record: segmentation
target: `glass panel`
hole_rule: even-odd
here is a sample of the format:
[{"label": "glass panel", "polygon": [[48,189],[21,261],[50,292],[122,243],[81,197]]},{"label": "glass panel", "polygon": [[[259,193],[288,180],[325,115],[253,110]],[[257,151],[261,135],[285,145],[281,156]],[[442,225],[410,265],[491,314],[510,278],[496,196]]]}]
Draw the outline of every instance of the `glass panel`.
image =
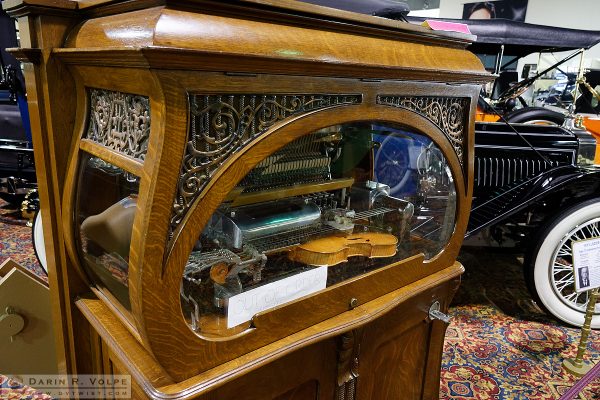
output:
[{"label": "glass panel", "polygon": [[80,165],[75,216],[79,242],[78,246],[83,266],[92,281],[96,284],[109,290],[126,308],[130,309],[128,286],[128,262],[132,228],[135,214],[139,187],[139,178],[107,162],[85,154]]},{"label": "glass panel", "polygon": [[200,236],[184,270],[181,291],[183,313],[192,329],[207,337],[222,337],[238,333],[250,327],[252,315],[421,252],[430,259],[442,250],[453,233],[456,213],[456,194],[451,172],[440,149],[427,137],[405,128],[384,123],[363,122],[332,126],[309,134],[290,143],[261,162],[241,180],[218,208]]},{"label": "glass panel", "polygon": [[[533,82],[532,88],[521,95],[528,105],[538,107],[545,107],[549,106],[567,109],[574,101],[574,97],[578,72],[578,67],[567,65],[571,63],[566,62],[560,65],[556,68],[550,70]],[[561,55],[547,54],[541,54],[539,60],[540,64],[537,67],[537,71],[542,72],[557,62],[562,59]],[[593,113],[596,111],[584,111],[576,110],[579,112],[589,112]],[[566,57],[569,53],[564,53]]]}]

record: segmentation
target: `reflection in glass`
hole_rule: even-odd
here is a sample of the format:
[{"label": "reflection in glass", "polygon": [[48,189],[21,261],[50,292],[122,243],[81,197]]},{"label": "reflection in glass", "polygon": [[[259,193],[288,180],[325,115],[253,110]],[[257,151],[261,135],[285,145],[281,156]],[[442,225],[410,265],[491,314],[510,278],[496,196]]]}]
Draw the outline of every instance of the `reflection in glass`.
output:
[{"label": "reflection in glass", "polygon": [[[291,280],[303,272],[325,267],[322,286],[330,286],[367,272],[420,253],[431,259],[442,250],[453,233],[456,209],[456,193],[450,170],[439,148],[426,136],[390,124],[365,122],[332,126],[301,137],[264,159],[239,182],[214,213],[199,238],[185,268],[181,288],[182,310],[191,328],[206,337],[222,337],[238,333],[250,327],[251,315],[242,323],[231,315],[232,303],[242,301],[250,308],[266,298],[275,299],[280,294],[263,294],[259,288],[270,290],[278,282],[287,288],[301,283]],[[253,310],[259,312],[290,300],[281,300]]]},{"label": "reflection in glass", "polygon": [[95,157],[85,155],[81,161],[76,203],[76,224],[78,228],[79,250],[83,266],[93,282],[108,289],[126,308],[130,309],[128,289],[128,263],[132,229],[137,206],[137,195],[139,188],[139,178],[107,162]]}]

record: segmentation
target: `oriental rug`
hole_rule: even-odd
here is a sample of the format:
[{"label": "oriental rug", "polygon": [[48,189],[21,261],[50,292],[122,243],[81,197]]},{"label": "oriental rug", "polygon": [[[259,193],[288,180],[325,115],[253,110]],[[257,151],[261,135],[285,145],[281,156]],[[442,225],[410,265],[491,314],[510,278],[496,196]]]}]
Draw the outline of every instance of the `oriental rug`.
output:
[{"label": "oriental rug", "polygon": [[[462,248],[460,259],[466,269],[461,286],[455,297],[450,312],[453,318],[446,335],[441,375],[440,399],[447,400],[551,400],[558,399],[578,380],[562,369],[561,364],[564,358],[575,357],[580,336],[580,330],[563,324],[544,313],[532,300],[524,282],[521,255],[501,250],[474,248]],[[600,332],[595,331],[590,334],[586,358],[596,362],[600,361]],[[582,391],[577,399],[585,400],[600,399],[600,379],[596,379]]]},{"label": "oriental rug", "polygon": [[39,264],[36,257],[31,239],[32,233],[32,228],[27,225],[27,221],[17,216],[13,210],[11,210],[7,204],[0,200],[0,217],[5,218],[0,220],[0,264],[10,257],[16,262],[30,270],[47,281],[47,276]]},{"label": "oriental rug", "polygon": [[19,382],[2,375],[0,375],[0,399],[13,400],[45,400],[52,399],[52,397],[46,394],[41,393],[30,387],[23,385]]}]

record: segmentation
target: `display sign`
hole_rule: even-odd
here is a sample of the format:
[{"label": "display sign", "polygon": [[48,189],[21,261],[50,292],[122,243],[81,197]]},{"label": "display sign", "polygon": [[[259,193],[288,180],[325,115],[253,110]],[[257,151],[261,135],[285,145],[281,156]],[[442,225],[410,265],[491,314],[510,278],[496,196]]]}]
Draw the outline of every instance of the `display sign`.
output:
[{"label": "display sign", "polygon": [[256,288],[231,297],[228,302],[227,321],[227,327],[231,328],[245,322],[250,321],[255,314],[275,307],[321,290],[326,287],[328,267],[320,267],[291,276]]},{"label": "display sign", "polygon": [[593,238],[584,240],[572,242],[573,265],[576,291],[581,292],[600,287],[600,238]]}]

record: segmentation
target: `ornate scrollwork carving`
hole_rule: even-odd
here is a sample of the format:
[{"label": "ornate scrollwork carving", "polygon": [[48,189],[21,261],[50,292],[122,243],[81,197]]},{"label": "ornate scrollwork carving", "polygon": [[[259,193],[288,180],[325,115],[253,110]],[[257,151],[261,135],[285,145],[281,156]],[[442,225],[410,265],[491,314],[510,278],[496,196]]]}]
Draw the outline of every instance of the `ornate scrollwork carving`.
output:
[{"label": "ornate scrollwork carving", "polygon": [[189,94],[190,118],[189,139],[184,157],[170,224],[170,236],[175,231],[192,204],[202,191],[210,178],[224,161],[235,152],[247,145],[250,141],[264,133],[274,124],[291,116],[329,107],[361,103],[363,96],[354,94],[283,94],[271,95],[251,94],[207,95]]},{"label": "ornate scrollwork carving", "polygon": [[463,155],[464,138],[469,108],[469,98],[441,97],[408,96],[379,95],[376,103],[389,106],[403,108],[413,111],[427,118],[443,131],[453,147],[462,166],[464,162]]},{"label": "ornate scrollwork carving", "polygon": [[90,101],[90,111],[88,128],[84,137],[123,154],[137,159],[144,160],[147,150],[150,127],[150,107],[148,97],[101,89],[90,89],[88,93]]},{"label": "ornate scrollwork carving", "polygon": [[364,329],[360,328],[346,333],[338,337],[337,350],[337,368],[336,391],[335,400],[341,400],[356,399],[357,387],[359,375],[358,370],[360,351],[360,346]]}]

